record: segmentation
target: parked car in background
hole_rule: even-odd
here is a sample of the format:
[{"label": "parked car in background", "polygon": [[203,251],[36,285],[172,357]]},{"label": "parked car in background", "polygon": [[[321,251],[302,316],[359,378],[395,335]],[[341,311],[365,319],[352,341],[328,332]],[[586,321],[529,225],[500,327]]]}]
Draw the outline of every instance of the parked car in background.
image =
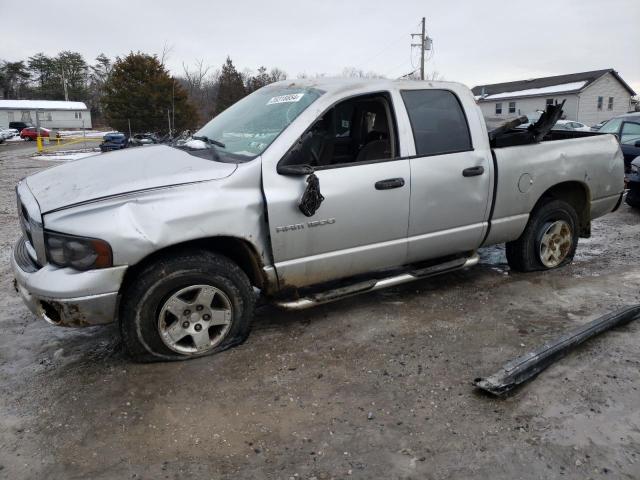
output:
[{"label": "parked car in background", "polygon": [[20,133],[24,128],[33,127],[33,125],[29,123],[23,122],[10,122],[9,124],[9,128],[11,129],[15,129]]},{"label": "parked car in background", "polygon": [[599,131],[608,121],[607,119],[596,124],[591,127],[591,131]]},{"label": "parked car in background", "polygon": [[[38,133],[38,129],[35,127],[29,127],[23,128],[20,132],[20,137],[25,140],[32,141],[37,139]],[[42,127],[40,129],[40,137],[49,137],[50,133],[50,130]]]},{"label": "parked car in background", "polygon": [[631,162],[630,167],[630,171],[627,177],[627,185],[629,189],[626,196],[626,203],[632,207],[640,209],[640,156]]},{"label": "parked car in background", "polygon": [[553,129],[560,130],[583,131],[592,131],[591,128],[584,124],[576,121],[570,120],[558,120],[553,128]]},{"label": "parked car in background", "polygon": [[122,149],[128,147],[128,138],[125,134],[118,132],[112,132],[107,134],[103,138],[103,142],[99,146],[101,151],[104,152]]},{"label": "parked car in background", "polygon": [[145,133],[141,134],[134,134],[130,142],[139,145],[147,145],[154,144],[158,143],[158,137],[153,133]]},{"label": "parked car in background", "polygon": [[625,168],[625,173],[631,172],[631,164],[634,159],[640,156],[640,112],[634,112],[615,117],[608,121],[599,131],[601,133],[612,133],[617,135],[620,140],[621,148],[624,156]]},{"label": "parked car in background", "polygon": [[11,128],[0,128],[0,133],[1,133],[7,138],[12,138],[18,136],[19,136],[19,131],[18,133],[17,129]]},{"label": "parked car in background", "polygon": [[7,140],[12,138],[17,134],[15,130],[16,129],[8,129],[0,128],[0,143],[2,143]]}]

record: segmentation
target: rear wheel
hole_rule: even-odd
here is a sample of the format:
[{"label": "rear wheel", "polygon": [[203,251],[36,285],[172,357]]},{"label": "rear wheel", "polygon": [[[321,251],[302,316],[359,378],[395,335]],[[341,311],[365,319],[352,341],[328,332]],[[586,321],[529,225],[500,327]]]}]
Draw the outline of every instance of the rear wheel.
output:
[{"label": "rear wheel", "polygon": [[206,251],[197,251],[172,256],[166,259],[162,259],[142,270],[124,294],[119,316],[120,328],[125,347],[133,358],[139,361],[179,360],[213,354],[239,344],[247,338],[253,313],[255,297],[251,284],[242,270],[226,257]]},{"label": "rear wheel", "polygon": [[561,200],[547,200],[534,210],[522,235],[515,241],[506,243],[506,254],[509,265],[513,270],[525,272],[558,268],[571,262],[574,256],[578,241],[579,225],[577,214],[573,206]]}]

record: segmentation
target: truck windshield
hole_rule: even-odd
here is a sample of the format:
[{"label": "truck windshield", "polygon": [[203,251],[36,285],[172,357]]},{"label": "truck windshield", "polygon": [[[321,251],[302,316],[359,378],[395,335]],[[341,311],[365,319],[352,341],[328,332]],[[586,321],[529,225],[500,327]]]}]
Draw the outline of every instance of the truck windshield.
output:
[{"label": "truck windshield", "polygon": [[213,141],[208,145],[204,142],[194,140],[187,142],[186,146],[193,148],[215,148],[222,160],[232,159],[236,161],[247,161],[261,154],[289,124],[324,92],[313,88],[273,87],[266,87],[255,92],[244,98],[221,113],[195,133],[194,137],[205,137]]}]

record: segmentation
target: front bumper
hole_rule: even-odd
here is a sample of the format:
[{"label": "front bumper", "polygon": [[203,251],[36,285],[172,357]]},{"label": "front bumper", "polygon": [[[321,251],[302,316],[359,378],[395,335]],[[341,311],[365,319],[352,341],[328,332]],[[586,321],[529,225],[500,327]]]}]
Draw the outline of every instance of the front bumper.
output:
[{"label": "front bumper", "polygon": [[38,269],[28,268],[20,254],[20,240],[11,255],[11,263],[15,278],[15,287],[27,306],[36,316],[56,325],[78,327],[104,324],[112,322],[117,318],[118,294],[127,266],[122,266],[81,272],[68,268],[58,268],[48,264]]}]

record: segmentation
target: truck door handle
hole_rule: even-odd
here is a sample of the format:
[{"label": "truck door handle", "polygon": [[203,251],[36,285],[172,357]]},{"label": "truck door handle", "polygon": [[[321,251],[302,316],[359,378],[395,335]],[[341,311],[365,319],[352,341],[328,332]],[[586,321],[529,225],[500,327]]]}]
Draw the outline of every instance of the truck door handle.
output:
[{"label": "truck door handle", "polygon": [[484,167],[480,166],[476,166],[474,167],[470,167],[463,170],[462,173],[464,177],[469,177],[481,175],[484,173]]},{"label": "truck door handle", "polygon": [[398,188],[402,187],[406,184],[403,178],[393,178],[391,179],[387,179],[379,181],[375,183],[375,188],[378,190],[384,190]]}]

